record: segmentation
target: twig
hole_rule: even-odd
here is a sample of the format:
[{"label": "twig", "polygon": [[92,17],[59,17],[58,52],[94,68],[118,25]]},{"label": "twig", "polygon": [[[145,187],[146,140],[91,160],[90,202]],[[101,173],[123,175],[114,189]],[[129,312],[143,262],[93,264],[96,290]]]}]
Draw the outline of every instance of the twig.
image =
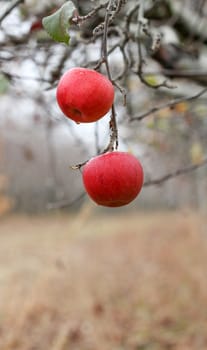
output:
[{"label": "twig", "polygon": [[[125,89],[125,88],[122,87],[116,80],[117,78],[113,80],[114,87],[115,86],[116,86],[118,90],[119,90],[122,95],[123,99],[123,106],[126,106],[126,103],[127,93]],[[120,80],[120,77],[119,78]]]},{"label": "twig", "polygon": [[142,49],[141,40],[141,33],[142,31],[147,35],[151,37],[153,42],[152,44],[154,51],[160,43],[160,38],[154,38],[154,35],[151,35],[149,31],[147,20],[144,16],[144,2],[145,1],[141,0],[139,2],[138,13],[138,17],[137,22],[138,20],[137,35],[138,55],[139,60],[138,61],[138,65],[137,70],[133,73],[137,73],[139,77],[141,82],[147,86],[154,89],[157,89],[161,87],[171,88],[175,88],[166,80],[158,84],[150,84],[146,79],[144,76],[143,71],[143,64],[145,63],[143,59]]},{"label": "twig", "polygon": [[207,164],[207,158],[204,158],[200,163],[187,166],[165,175],[159,178],[152,180],[146,181],[143,186],[147,187],[149,186],[156,185],[160,185],[166,181],[176,177],[193,171]]},{"label": "twig", "polygon": [[[113,0],[110,0],[106,10],[105,18],[104,23],[104,30],[103,34],[101,51],[102,53],[102,60],[105,65],[108,77],[110,81],[113,81],[108,60],[107,44],[108,28],[110,20],[111,13],[111,9],[113,5]],[[116,118],[116,113],[114,104],[113,103],[111,110],[111,116],[109,124],[110,131],[111,131],[109,144],[108,145],[104,152],[111,151],[118,148],[118,132]]]},{"label": "twig", "polygon": [[130,31],[130,26],[133,15],[135,14],[139,7],[139,4],[138,4],[128,12],[126,16],[125,34],[128,35]]},{"label": "twig", "polygon": [[187,70],[169,69],[162,69],[158,71],[148,71],[144,72],[144,76],[160,75],[164,75],[175,78],[175,77],[182,78],[192,78],[199,77],[197,78],[207,77],[207,71],[205,70]]},{"label": "twig", "polygon": [[113,150],[118,148],[118,131],[117,127],[116,116],[114,104],[112,106],[111,112],[112,111],[110,120],[109,124],[110,132],[110,138],[108,146],[107,146],[103,152],[104,153],[113,151]]},{"label": "twig", "polygon": [[78,202],[85,197],[86,193],[87,192],[82,192],[79,196],[72,200],[68,199],[58,201],[49,203],[47,204],[47,208],[48,210],[61,209],[68,207],[70,207],[77,203]]},{"label": "twig", "polygon": [[10,4],[10,5],[3,13],[0,17],[0,23],[8,16],[13,9],[19,5],[19,4],[24,3],[24,0],[15,0],[14,2]]},{"label": "twig", "polygon": [[112,3],[112,14],[110,20],[111,23],[115,18],[116,16],[120,11],[121,9],[127,2],[127,0],[114,0]]},{"label": "twig", "polygon": [[80,25],[81,23],[86,21],[86,20],[90,19],[96,15],[98,11],[104,8],[106,8],[108,3],[107,2],[103,4],[101,4],[99,5],[92,10],[86,15],[82,16],[79,16],[78,14],[72,18],[72,22],[75,24],[76,24]]},{"label": "twig", "polygon": [[51,84],[53,84],[58,78],[59,80],[60,75],[66,60],[67,60],[69,56],[69,52],[68,49],[65,49],[63,53],[62,52],[62,56],[59,58],[59,62],[57,62],[57,64],[55,68],[50,72],[51,78]]},{"label": "twig", "polygon": [[125,36],[126,40],[126,44],[128,43],[127,47],[128,59],[128,66],[131,68],[135,65],[134,60],[133,54],[131,48],[130,42],[132,38],[132,35],[130,31],[130,27],[132,20],[133,16],[137,13],[137,11],[139,8],[139,2],[138,4],[133,7],[135,8],[129,9],[131,10],[127,13],[125,23],[125,27],[123,32]]},{"label": "twig", "polygon": [[[116,17],[116,16],[120,11],[122,7],[126,4],[127,0],[110,0],[109,2],[104,5],[107,5],[106,14],[107,12],[107,26],[108,26],[113,22]],[[96,27],[95,27],[93,31],[93,35],[96,36],[103,34],[103,33],[105,29],[106,20],[106,16],[105,15],[105,20]]]},{"label": "twig", "polygon": [[163,104],[159,106],[155,106],[150,109],[144,113],[139,115],[140,116],[131,117],[129,120],[130,122],[135,121],[140,121],[142,120],[153,113],[157,112],[163,109],[172,107],[180,103],[185,102],[189,102],[194,100],[198,98],[202,95],[207,92],[207,88],[205,88],[200,91],[200,92],[188,97],[178,98],[171,101],[167,103]]},{"label": "twig", "polygon": [[95,146],[96,152],[97,154],[101,153],[101,151],[99,141],[99,125],[98,120],[95,124],[94,132],[95,140]]},{"label": "twig", "polygon": [[158,75],[162,75],[166,76],[170,78],[180,78],[189,79],[197,82],[205,86],[207,85],[207,71],[205,70],[188,70],[168,69],[162,69],[161,71],[157,72],[146,72],[143,74],[146,78],[146,76]]},{"label": "twig", "polygon": [[1,69],[1,72],[7,79],[11,81],[16,79],[19,80],[30,80],[40,82],[50,83],[51,85],[51,81],[52,80],[48,79],[37,77],[22,76],[12,73],[10,73],[4,70],[2,71]]}]

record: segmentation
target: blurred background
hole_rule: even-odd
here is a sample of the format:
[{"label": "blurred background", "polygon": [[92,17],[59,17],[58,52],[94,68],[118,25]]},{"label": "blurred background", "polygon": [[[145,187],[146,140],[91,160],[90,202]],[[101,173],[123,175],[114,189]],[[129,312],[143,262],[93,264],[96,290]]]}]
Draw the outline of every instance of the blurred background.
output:
[{"label": "blurred background", "polygon": [[[145,184],[139,197],[131,205],[118,209],[99,208],[87,198],[82,183],[81,170],[72,170],[71,166],[81,163],[104,150],[108,143],[110,113],[95,124],[77,125],[62,114],[56,102],[56,87],[62,73],[75,66],[97,68],[106,75],[104,65],[100,63],[102,38],[100,26],[103,22],[108,1],[104,0],[73,1],[81,17],[96,9],[95,14],[79,25],[72,24],[70,28],[70,46],[60,44],[51,39],[42,27],[42,18],[55,12],[64,2],[60,0],[48,1],[44,0],[6,1],[0,0],[0,260],[0,349],[5,350],[66,350],[71,349],[98,350],[207,349],[207,315],[206,310],[207,292],[205,267],[207,259],[206,226],[207,200],[207,162],[206,157],[207,135],[207,69],[207,2],[203,0],[114,1],[114,18],[108,29],[108,58],[116,92],[115,104],[119,134],[119,150],[131,152],[141,160],[145,175]],[[126,106],[123,104],[126,90]]]}]

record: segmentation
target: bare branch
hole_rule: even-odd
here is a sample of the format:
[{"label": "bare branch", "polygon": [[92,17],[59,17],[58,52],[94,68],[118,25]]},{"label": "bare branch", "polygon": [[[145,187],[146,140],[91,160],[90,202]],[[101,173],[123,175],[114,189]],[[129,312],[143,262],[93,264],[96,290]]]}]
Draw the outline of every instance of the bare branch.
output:
[{"label": "bare branch", "polygon": [[99,142],[99,125],[98,120],[95,124],[94,134],[95,140],[95,145],[96,153],[99,154],[101,153],[101,150]]},{"label": "bare branch", "polygon": [[101,4],[96,7],[86,15],[82,16],[77,15],[73,17],[72,21],[74,24],[78,24],[79,25],[83,22],[84,22],[89,19],[90,19],[95,16],[98,12],[100,10],[104,8],[106,8],[108,3],[107,2],[103,4]]},{"label": "bare branch", "polygon": [[139,4],[138,4],[135,6],[128,12],[130,13],[127,13],[126,17],[126,19],[125,32],[127,36],[130,31],[130,26],[132,18],[139,8]]},{"label": "bare branch", "polygon": [[103,153],[110,151],[114,151],[113,150],[118,148],[118,132],[116,118],[116,114],[114,104],[112,106],[112,112],[109,124],[110,132],[110,140],[108,145],[104,151]]},{"label": "bare branch", "polygon": [[147,86],[154,89],[157,89],[161,87],[171,88],[175,88],[166,80],[158,84],[150,84],[146,79],[144,76],[143,71],[143,66],[145,63],[143,57],[142,51],[141,36],[141,32],[143,31],[146,35],[151,37],[153,42],[152,45],[152,49],[154,49],[155,50],[160,43],[160,36],[159,38],[151,34],[149,30],[148,23],[147,19],[144,16],[144,2],[145,1],[141,0],[139,2],[138,12],[138,16],[137,23],[138,21],[137,34],[138,54],[138,65],[137,70],[133,72],[137,74],[138,74],[139,77],[141,82]]},{"label": "bare branch", "polygon": [[159,178],[152,180],[154,179],[145,182],[143,186],[147,187],[155,185],[160,185],[166,181],[176,177],[193,171],[207,164],[207,158],[204,158],[200,163],[187,166],[183,168],[175,170],[175,171],[165,175]]},{"label": "bare branch", "polygon": [[[102,49],[101,47],[102,55],[102,60],[105,64],[107,73],[109,80],[113,82],[109,64],[108,59],[107,45],[108,27],[110,22],[111,10],[113,6],[113,0],[110,0],[106,10],[105,18],[104,23],[104,31],[102,41]],[[112,106],[111,112],[111,116],[109,125],[111,133],[110,136],[110,140],[108,145],[105,151],[113,151],[113,150],[118,148],[118,132],[116,118],[116,113],[114,103]]]},{"label": "bare branch", "polygon": [[166,108],[170,108],[180,103],[185,102],[189,102],[194,100],[198,98],[207,92],[207,88],[205,88],[200,91],[200,92],[188,97],[178,98],[171,101],[167,103],[163,104],[159,106],[155,106],[150,109],[142,114],[138,115],[140,116],[131,117],[129,121],[131,122],[134,121],[140,121],[144,119],[146,117],[154,113]]},{"label": "bare branch", "polygon": [[180,78],[189,79],[197,82],[204,86],[206,86],[207,84],[207,71],[205,70],[188,70],[170,69],[163,69],[159,72],[146,72],[143,74],[145,77],[149,75],[158,75],[162,74],[163,75],[170,78]]},{"label": "bare branch", "polygon": [[1,73],[11,81],[16,79],[17,80],[27,80],[36,81],[40,82],[51,83],[51,80],[49,79],[47,79],[39,77],[32,77],[21,75],[22,76],[12,73],[10,73],[4,70],[1,70]]},{"label": "bare branch", "polygon": [[79,202],[79,201],[85,197],[86,193],[87,192],[82,192],[79,196],[72,200],[70,199],[61,200],[56,202],[52,202],[47,204],[47,208],[48,210],[61,209],[68,207],[70,207],[74,205]]},{"label": "bare branch", "polygon": [[10,5],[3,13],[0,17],[0,23],[10,14],[13,9],[19,5],[19,4],[24,3],[24,0],[15,0],[15,1],[10,4]]}]

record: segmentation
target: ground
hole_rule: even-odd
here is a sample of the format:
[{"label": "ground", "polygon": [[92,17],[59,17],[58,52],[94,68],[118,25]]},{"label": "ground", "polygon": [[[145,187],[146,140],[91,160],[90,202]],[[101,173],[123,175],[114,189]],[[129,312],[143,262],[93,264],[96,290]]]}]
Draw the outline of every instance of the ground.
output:
[{"label": "ground", "polygon": [[199,214],[188,211],[157,213],[141,213],[137,211],[131,214],[97,216],[87,207],[79,214],[55,213],[45,216],[9,216],[1,218],[0,223],[0,350],[163,350],[167,349],[180,350],[196,350],[207,349],[207,243],[206,226],[207,220],[204,214]]}]

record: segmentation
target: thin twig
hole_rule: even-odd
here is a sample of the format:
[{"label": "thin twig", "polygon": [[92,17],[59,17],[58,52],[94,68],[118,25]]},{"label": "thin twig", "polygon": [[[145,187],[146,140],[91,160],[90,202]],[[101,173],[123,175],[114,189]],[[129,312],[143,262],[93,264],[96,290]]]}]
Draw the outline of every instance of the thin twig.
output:
[{"label": "thin twig", "polygon": [[[137,73],[139,77],[141,82],[147,86],[154,89],[157,89],[161,87],[172,88],[176,87],[172,85],[166,80],[158,84],[150,84],[146,79],[144,76],[143,69],[143,64],[145,63],[143,57],[142,51],[141,36],[141,32],[143,31],[146,35],[151,37],[153,41],[153,45],[157,47],[158,43],[156,45],[155,42],[155,38],[151,34],[149,30],[147,20],[144,16],[144,2],[145,1],[141,0],[139,2],[137,23],[138,21],[137,34],[138,56],[139,60],[138,61],[138,65],[137,70],[133,73]],[[159,39],[159,44],[160,46],[160,41]]]},{"label": "thin twig", "polygon": [[136,13],[140,5],[138,4],[136,5],[135,6],[135,7],[131,9],[130,10],[127,14],[126,16],[126,20],[125,31],[126,35],[128,35],[130,31],[130,26],[133,15]]},{"label": "thin twig", "polygon": [[204,158],[200,163],[187,166],[183,168],[179,169],[176,170],[159,178],[146,181],[143,186],[147,187],[150,186],[156,185],[160,185],[168,180],[169,180],[176,177],[193,171],[207,164],[207,158]]},{"label": "thin twig", "polygon": [[0,72],[4,75],[5,75],[6,78],[11,81],[16,79],[19,80],[30,80],[40,82],[51,83],[51,81],[52,80],[39,77],[38,77],[23,76],[22,74],[22,76],[12,73],[10,73],[8,72],[4,70]]},{"label": "thin twig", "polygon": [[19,4],[24,3],[24,0],[15,0],[14,2],[10,4],[10,5],[3,13],[0,17],[0,23],[8,16],[13,9],[19,5]]},{"label": "thin twig", "polygon": [[108,3],[107,2],[103,4],[101,4],[99,5],[92,10],[86,15],[82,16],[79,16],[78,14],[72,18],[72,22],[75,24],[79,24],[78,25],[95,16],[98,12],[100,10],[104,8],[106,8]]},{"label": "thin twig", "polygon": [[197,82],[205,86],[207,85],[207,71],[205,70],[191,70],[167,69],[163,69],[158,72],[152,71],[144,72],[143,75],[145,77],[150,76],[163,75],[170,78],[182,78],[192,80]]},{"label": "thin twig", "polygon": [[164,75],[172,77],[188,78],[200,77],[207,76],[207,71],[205,70],[190,70],[170,69],[162,69],[159,71],[148,71],[144,72],[144,76],[159,75]]},{"label": "thin twig", "polygon": [[82,192],[79,196],[72,200],[70,199],[66,199],[54,202],[49,203],[47,204],[47,208],[48,210],[61,209],[68,207],[70,207],[74,205],[78,202],[85,197],[86,193],[87,192]]},{"label": "thin twig", "polygon": [[[103,34],[101,51],[102,53],[102,59],[105,64],[106,69],[109,80],[112,81],[112,77],[108,60],[107,43],[108,31],[109,21],[110,23],[111,9],[113,4],[113,0],[110,0],[106,10],[105,18],[104,23],[104,30]],[[110,139],[109,143],[107,147],[104,151],[113,151],[113,150],[118,148],[118,132],[116,118],[116,113],[114,104],[113,103],[111,110],[111,116],[109,125],[111,133],[110,135]]]},{"label": "thin twig", "polygon": [[95,140],[95,144],[96,152],[97,154],[101,153],[101,150],[99,142],[99,125],[98,120],[95,124],[94,132]]},{"label": "thin twig", "polygon": [[111,110],[112,111],[110,120],[109,124],[110,132],[110,138],[108,146],[105,149],[103,153],[113,151],[113,150],[118,148],[118,131],[117,127],[116,116],[114,104],[113,103]]},{"label": "thin twig", "polygon": [[198,98],[207,92],[207,88],[205,88],[200,91],[200,92],[188,97],[178,98],[168,102],[159,106],[155,106],[150,109],[142,114],[138,115],[140,116],[131,117],[129,120],[130,122],[135,121],[140,121],[142,120],[153,113],[154,113],[166,108],[170,108],[180,103],[185,102],[189,102],[194,100]]},{"label": "thin twig", "polygon": [[[106,13],[107,15],[107,28],[113,22],[116,17],[116,16],[120,11],[122,7],[126,4],[127,0],[110,0],[109,2],[104,5],[107,5]],[[102,35],[105,29],[106,20],[106,16],[104,22],[100,23],[97,27],[95,27],[93,31],[93,35],[96,37],[97,36]]]}]

